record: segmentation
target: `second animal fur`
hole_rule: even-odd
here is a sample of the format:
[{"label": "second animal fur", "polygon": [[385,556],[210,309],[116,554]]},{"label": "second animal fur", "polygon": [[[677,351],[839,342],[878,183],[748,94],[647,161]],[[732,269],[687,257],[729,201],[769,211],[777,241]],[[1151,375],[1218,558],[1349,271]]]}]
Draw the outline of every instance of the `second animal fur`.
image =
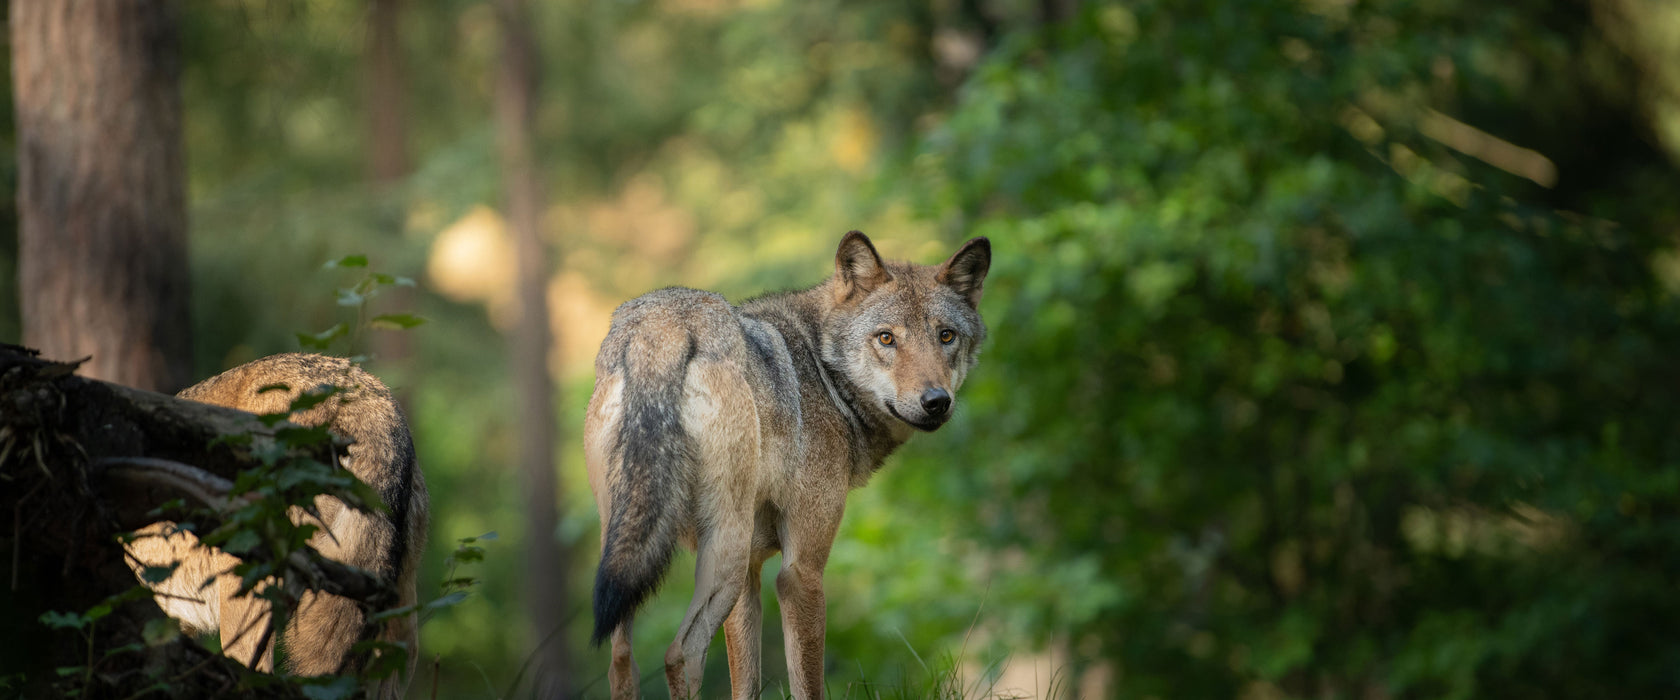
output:
[{"label": "second animal fur", "polygon": [[[281,354],[242,365],[180,392],[179,397],[260,414],[286,412],[300,392],[323,386],[339,386],[345,390],[317,406],[290,415],[291,422],[306,426],[327,425],[334,433],[353,440],[345,467],[378,493],[388,512],[368,513],[349,508],[335,498],[321,497],[316,504],[322,527],[308,542],[326,557],[362,568],[398,583],[399,605],[412,605],[417,599],[416,577],[427,534],[429,501],[424,479],[417,465],[410,433],[400,408],[380,380],[344,359],[308,354]],[[190,632],[219,634],[224,653],[263,670],[272,670],[274,645],[256,649],[268,616],[267,603],[253,596],[238,597],[239,577],[226,575],[238,559],[217,549],[200,546],[193,534],[175,531],[174,523],[159,522],[144,529],[128,548],[131,566],[138,574],[146,567],[181,562],[171,578],[153,586],[159,605]],[[309,592],[283,632],[288,672],[308,676],[346,672],[343,661],[363,628],[364,616],[354,601]],[[418,656],[418,629],[411,614],[390,620],[380,638],[408,644],[409,673],[386,680],[370,691],[370,697],[401,698]],[[259,391],[276,384],[290,387],[285,391]]]}]

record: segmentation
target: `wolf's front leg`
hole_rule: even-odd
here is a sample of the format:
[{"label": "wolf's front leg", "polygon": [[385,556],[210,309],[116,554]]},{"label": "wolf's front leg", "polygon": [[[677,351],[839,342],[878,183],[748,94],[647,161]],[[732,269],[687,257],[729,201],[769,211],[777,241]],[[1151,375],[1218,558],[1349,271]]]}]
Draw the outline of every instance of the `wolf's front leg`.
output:
[{"label": "wolf's front leg", "polygon": [[822,570],[796,567],[784,567],[777,577],[777,591],[780,604],[789,681],[794,697],[800,700],[821,700],[823,693],[824,644],[826,605],[822,582]]},{"label": "wolf's front leg", "polygon": [[844,505],[829,507],[819,502],[792,512],[801,512],[801,517],[784,519],[781,530],[783,549],[782,568],[776,579],[790,687],[797,700],[822,700],[824,688],[824,645],[826,606],[823,584],[823,574]]}]

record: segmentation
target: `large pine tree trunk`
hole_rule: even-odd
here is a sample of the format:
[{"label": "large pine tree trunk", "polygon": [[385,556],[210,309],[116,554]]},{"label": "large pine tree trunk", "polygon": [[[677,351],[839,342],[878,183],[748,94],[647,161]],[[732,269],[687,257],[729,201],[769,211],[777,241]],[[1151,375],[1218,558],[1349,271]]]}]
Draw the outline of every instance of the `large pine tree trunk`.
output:
[{"label": "large pine tree trunk", "polygon": [[498,0],[496,6],[503,39],[503,53],[496,88],[495,106],[503,180],[518,262],[516,292],[522,313],[513,340],[513,378],[519,406],[519,467],[524,485],[526,542],[524,591],[531,618],[533,643],[539,645],[536,682],[538,697],[566,696],[571,672],[564,630],[566,591],[562,551],[555,536],[558,517],[556,389],[549,372],[548,359],[553,340],[546,294],[549,256],[541,241],[542,192],[533,157],[533,126],[537,84],[536,48],[530,29],[530,13],[526,0]]},{"label": "large pine tree trunk", "polygon": [[142,388],[172,392],[188,383],[191,365],[186,226],[178,46],[174,8],[163,0],[12,0],[10,10],[19,169],[18,189],[20,298],[24,342],[53,357],[93,357],[82,371],[91,377]]}]

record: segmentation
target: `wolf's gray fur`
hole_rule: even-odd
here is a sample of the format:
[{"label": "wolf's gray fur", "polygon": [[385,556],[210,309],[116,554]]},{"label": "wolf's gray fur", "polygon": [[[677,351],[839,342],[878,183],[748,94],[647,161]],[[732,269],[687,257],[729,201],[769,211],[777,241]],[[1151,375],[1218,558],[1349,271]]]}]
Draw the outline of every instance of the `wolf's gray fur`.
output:
[{"label": "wolf's gray fur", "polygon": [[987,331],[977,309],[992,253],[986,238],[972,239],[941,266],[882,261],[867,237],[853,231],[840,242],[834,276],[811,289],[761,296],[736,307],[715,293],[673,287],[647,294],[619,307],[596,360],[596,383],[586,420],[585,447],[591,482],[603,522],[602,560],[595,585],[595,642],[613,638],[613,661],[609,676],[614,698],[636,697],[638,677],[629,651],[633,611],[657,588],[679,541],[697,549],[696,594],[664,661],[673,698],[698,694],[705,650],[720,626],[726,629],[734,697],[755,697],[759,688],[759,567],[776,551],[784,555],[777,581],[792,690],[798,698],[821,698],[824,612],[821,578],[848,489],[862,485],[915,430],[934,431],[952,415],[955,392],[975,362]]}]

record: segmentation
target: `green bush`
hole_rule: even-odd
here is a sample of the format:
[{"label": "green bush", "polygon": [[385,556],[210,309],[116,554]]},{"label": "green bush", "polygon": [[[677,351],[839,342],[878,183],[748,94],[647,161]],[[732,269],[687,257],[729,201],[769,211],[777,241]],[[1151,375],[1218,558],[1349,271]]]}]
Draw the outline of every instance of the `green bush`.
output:
[{"label": "green bush", "polygon": [[[1667,631],[1680,624],[1680,440],[1674,355],[1680,324],[1672,277],[1676,174],[1642,129],[1627,58],[1603,39],[1585,9],[1460,3],[1139,2],[1092,4],[1065,26],[1013,34],[966,85],[957,106],[908,169],[929,215],[993,240],[998,253],[983,308],[995,334],[961,399],[964,415],[895,470],[892,487],[969,532],[972,604],[985,589],[1011,650],[1057,640],[1073,651],[1074,671],[1107,661],[1120,696],[1656,697],[1680,691],[1680,646]],[[1559,173],[1550,189],[1468,156],[1426,134],[1442,114],[1543,152]]]}]

